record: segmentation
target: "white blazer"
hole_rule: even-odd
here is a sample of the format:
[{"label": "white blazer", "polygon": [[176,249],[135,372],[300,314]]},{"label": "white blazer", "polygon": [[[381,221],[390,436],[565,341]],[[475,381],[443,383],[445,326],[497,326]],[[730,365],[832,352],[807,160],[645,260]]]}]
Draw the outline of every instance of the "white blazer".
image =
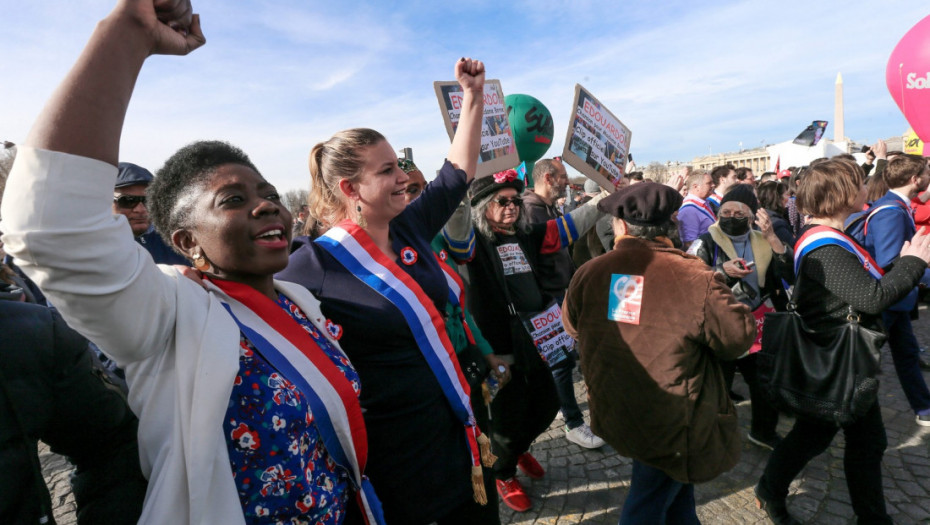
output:
[{"label": "white blazer", "polygon": [[[111,202],[118,168],[94,159],[18,146],[18,155],[8,182],[0,211],[4,247],[58,308],[70,326],[94,342],[124,368],[130,385],[129,404],[139,419],[139,447],[142,471],[150,481],[140,524],[244,524],[244,518],[232,474],[222,423],[239,367],[240,329],[216,297],[170,267],[157,265],[134,240],[125,217],[112,214]],[[275,288],[294,301],[327,338],[319,301],[301,285],[275,281]]]}]

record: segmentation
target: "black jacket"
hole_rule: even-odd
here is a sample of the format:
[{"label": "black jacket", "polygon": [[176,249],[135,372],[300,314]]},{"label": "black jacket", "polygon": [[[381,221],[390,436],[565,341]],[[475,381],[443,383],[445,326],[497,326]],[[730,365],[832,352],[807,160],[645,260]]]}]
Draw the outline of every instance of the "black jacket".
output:
[{"label": "black jacket", "polygon": [[42,440],[56,453],[66,456],[76,468],[71,482],[78,509],[78,524],[98,524],[136,523],[140,514],[147,484],[140,470],[136,433],[138,422],[120,393],[103,382],[94,367],[87,340],[69,328],[59,316],[46,307],[14,301],[0,301],[0,524],[39,524],[39,516],[51,509],[50,498],[38,462],[37,441]]}]

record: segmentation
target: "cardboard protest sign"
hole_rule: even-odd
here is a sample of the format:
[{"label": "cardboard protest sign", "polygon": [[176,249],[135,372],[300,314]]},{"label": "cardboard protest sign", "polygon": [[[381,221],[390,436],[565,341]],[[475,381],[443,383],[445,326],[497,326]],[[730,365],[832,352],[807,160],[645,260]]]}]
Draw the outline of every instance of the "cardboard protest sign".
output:
[{"label": "cardboard protest sign", "polygon": [[576,84],[574,101],[563,153],[563,160],[587,177],[595,181],[603,188],[613,192],[623,176],[628,157],[631,132],[623,123],[586,90],[580,84]]},{"label": "cardboard protest sign", "polygon": [[[486,80],[484,87],[484,114],[482,124],[481,148],[475,177],[482,177],[513,168],[520,163],[504,102],[504,96],[499,80]],[[456,81],[437,82],[434,85],[439,104],[450,140],[453,138],[458,125],[463,99],[463,91]]]}]

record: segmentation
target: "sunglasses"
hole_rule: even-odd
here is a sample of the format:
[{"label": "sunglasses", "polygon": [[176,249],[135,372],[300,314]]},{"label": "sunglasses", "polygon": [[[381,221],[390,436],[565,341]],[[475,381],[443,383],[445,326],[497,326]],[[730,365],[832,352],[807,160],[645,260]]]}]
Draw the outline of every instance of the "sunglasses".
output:
[{"label": "sunglasses", "polygon": [[120,209],[130,210],[136,207],[136,205],[140,203],[145,204],[146,200],[146,196],[140,196],[120,195],[122,196],[114,197],[114,201]]},{"label": "sunglasses", "polygon": [[518,207],[522,206],[523,200],[521,197],[515,197],[511,198],[501,198],[494,200],[498,205],[503,208],[508,207],[511,203]]}]

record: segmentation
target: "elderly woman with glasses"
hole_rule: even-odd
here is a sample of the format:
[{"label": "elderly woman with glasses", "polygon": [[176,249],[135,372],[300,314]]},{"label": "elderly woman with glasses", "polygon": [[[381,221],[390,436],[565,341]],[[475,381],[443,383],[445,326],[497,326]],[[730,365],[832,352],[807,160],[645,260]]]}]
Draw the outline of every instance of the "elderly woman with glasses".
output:
[{"label": "elderly woman with glasses", "polygon": [[[518,465],[529,477],[540,478],[545,472],[527,450],[534,439],[549,426],[559,409],[559,403],[549,366],[558,365],[558,353],[552,355],[547,366],[524,325],[522,319],[545,311],[555,304],[540,288],[538,269],[540,258],[555,253],[584,235],[600,216],[596,206],[602,196],[597,197],[563,217],[530,226],[524,215],[522,196],[524,182],[513,169],[474,181],[469,193],[475,233],[472,252],[464,253],[452,250],[453,256],[468,263],[470,282],[467,304],[484,336],[491,344],[496,354],[510,363],[511,380],[496,396],[491,405],[493,426],[491,434],[492,450],[499,457],[494,466],[498,494],[509,507],[517,511],[528,511],[532,504],[515,476]],[[456,217],[467,221],[467,213]],[[447,226],[446,235],[453,230]]]}]

